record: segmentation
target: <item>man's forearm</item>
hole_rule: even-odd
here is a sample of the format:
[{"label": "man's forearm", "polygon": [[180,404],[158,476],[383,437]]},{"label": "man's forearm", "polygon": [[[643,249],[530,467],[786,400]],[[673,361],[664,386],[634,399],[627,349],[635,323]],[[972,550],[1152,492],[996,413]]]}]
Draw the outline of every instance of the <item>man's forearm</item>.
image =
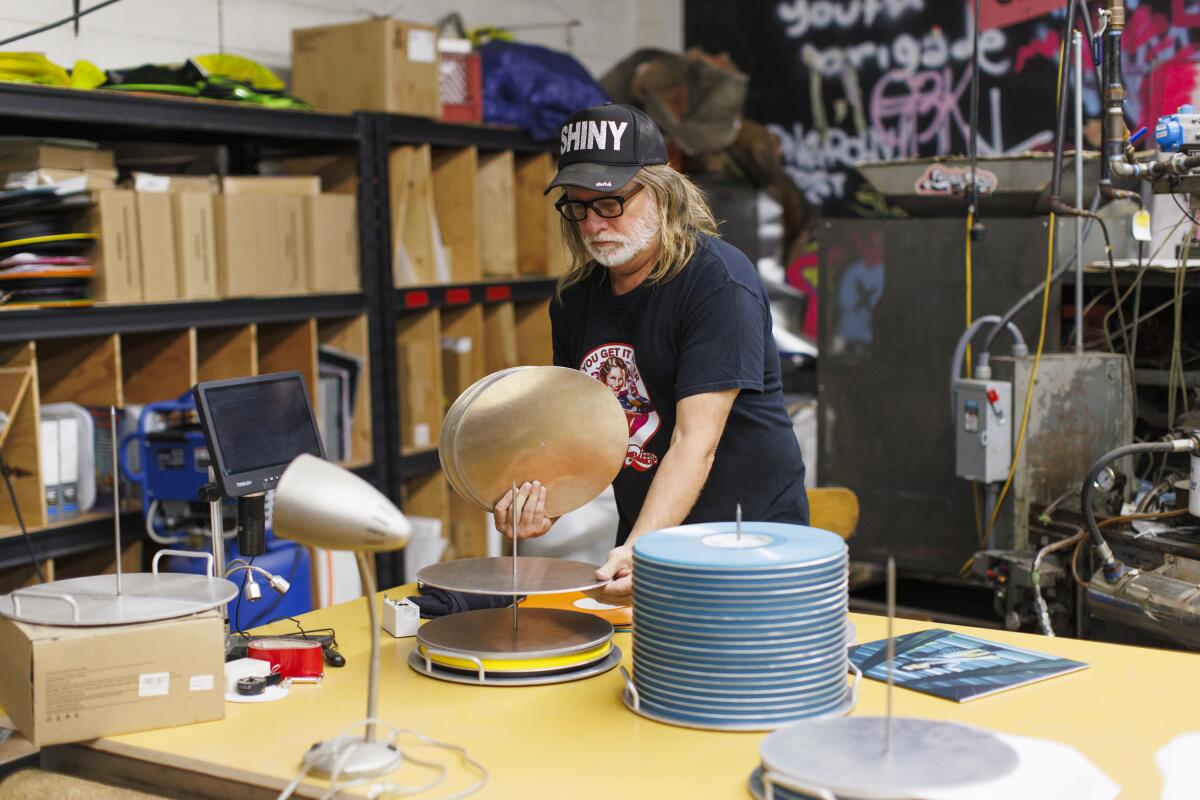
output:
[{"label": "man's forearm", "polygon": [[627,542],[631,544],[644,533],[681,524],[693,507],[706,481],[714,460],[714,452],[704,444],[682,437],[673,442],[661,462]]}]

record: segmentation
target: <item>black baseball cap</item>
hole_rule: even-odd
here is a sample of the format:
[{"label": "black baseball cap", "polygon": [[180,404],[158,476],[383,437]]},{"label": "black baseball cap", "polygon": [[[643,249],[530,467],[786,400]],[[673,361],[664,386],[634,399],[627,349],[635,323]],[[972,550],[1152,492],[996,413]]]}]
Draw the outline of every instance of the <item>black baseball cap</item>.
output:
[{"label": "black baseball cap", "polygon": [[646,165],[668,163],[668,154],[664,138],[650,117],[638,109],[628,105],[608,103],[579,110],[566,119],[560,130],[560,150],[557,175],[545,189],[544,194],[556,187],[568,185],[594,190],[619,189],[630,181]]}]

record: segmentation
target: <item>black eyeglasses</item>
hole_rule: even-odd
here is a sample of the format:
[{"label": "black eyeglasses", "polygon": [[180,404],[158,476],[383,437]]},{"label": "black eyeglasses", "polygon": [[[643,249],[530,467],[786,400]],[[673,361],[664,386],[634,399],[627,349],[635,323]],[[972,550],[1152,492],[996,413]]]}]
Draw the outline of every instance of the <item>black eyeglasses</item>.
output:
[{"label": "black eyeglasses", "polygon": [[555,207],[564,218],[573,222],[580,222],[585,221],[589,207],[599,216],[605,218],[614,218],[623,215],[625,203],[645,187],[638,183],[633,189],[623,195],[613,195],[597,197],[591,200],[576,200],[568,199],[565,195],[555,202]]}]

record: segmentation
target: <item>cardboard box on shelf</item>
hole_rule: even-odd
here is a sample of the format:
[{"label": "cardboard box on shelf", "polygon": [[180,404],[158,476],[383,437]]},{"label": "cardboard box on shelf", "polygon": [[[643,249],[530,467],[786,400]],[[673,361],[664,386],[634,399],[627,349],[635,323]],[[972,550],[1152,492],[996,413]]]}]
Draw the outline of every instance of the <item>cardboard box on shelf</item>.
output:
[{"label": "cardboard box on shelf", "polygon": [[217,260],[217,250],[215,224],[215,206],[217,198],[213,194],[196,191],[181,191],[171,193],[179,297],[190,299],[218,297]]},{"label": "cardboard box on shelf", "polygon": [[90,213],[90,228],[100,236],[91,254],[96,273],[92,286],[94,299],[101,302],[135,302],[143,300],[143,288],[135,193],[129,190],[105,189],[94,193],[94,204]]},{"label": "cardboard box on shelf", "polygon": [[198,615],[142,624],[99,627],[64,627],[29,625],[0,618],[0,705],[25,737],[38,747],[224,718],[223,673],[223,621],[215,610]]},{"label": "cardboard box on shelf", "polygon": [[215,225],[217,248],[217,288],[220,297],[243,297],[258,294],[259,275],[266,267],[261,260],[260,254],[263,247],[262,225],[275,223],[271,198],[255,194],[229,194],[215,196]]},{"label": "cardboard box on shelf", "polygon": [[180,297],[172,195],[166,193],[140,191],[135,193],[138,219],[138,236],[141,255],[143,298],[148,301],[158,301],[175,299]]},{"label": "cardboard box on shelf", "polygon": [[93,170],[109,174],[115,179],[116,173],[113,151],[98,148],[65,146],[31,139],[20,141],[11,141],[0,143],[0,172],[9,172],[40,169],[53,169],[79,171]]},{"label": "cardboard box on shelf", "polygon": [[307,277],[309,290],[321,292],[341,292],[360,291],[361,285],[358,246],[358,230],[355,198],[351,195],[333,194],[323,194],[305,198],[308,241],[308,262]]},{"label": "cardboard box on shelf", "polygon": [[269,277],[269,282],[259,287],[261,294],[287,295],[302,294],[308,291],[309,238],[306,231],[306,210],[305,201],[312,198],[282,195],[267,198],[272,206],[272,214],[275,221],[272,228],[264,229],[264,233],[271,232],[263,237],[263,243],[266,248],[262,257],[267,268],[262,272],[262,277]]},{"label": "cardboard box on shelf", "polygon": [[362,110],[384,111],[436,118],[441,116],[439,65],[436,29],[429,26],[389,19],[375,19],[356,23],[292,30],[292,75],[294,93],[324,111],[347,113]]},{"label": "cardboard box on shelf", "polygon": [[321,192],[321,181],[319,176],[313,175],[303,176],[241,176],[231,177],[227,176],[222,179],[222,186],[224,194],[244,194],[248,193],[276,195],[315,195]]}]

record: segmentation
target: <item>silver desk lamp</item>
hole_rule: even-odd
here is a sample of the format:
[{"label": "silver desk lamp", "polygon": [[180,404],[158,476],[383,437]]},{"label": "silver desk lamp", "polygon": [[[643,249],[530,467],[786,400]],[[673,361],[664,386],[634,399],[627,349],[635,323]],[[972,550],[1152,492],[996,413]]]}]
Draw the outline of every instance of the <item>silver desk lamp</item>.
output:
[{"label": "silver desk lamp", "polygon": [[365,733],[363,737],[343,736],[317,743],[304,755],[304,765],[318,772],[352,777],[369,777],[386,774],[399,768],[401,753],[389,744],[375,740],[380,657],[380,639],[375,582],[367,554],[401,549],[408,543],[412,530],[409,521],[385,496],[361,478],[331,463],[311,455],[301,455],[292,461],[279,480],[275,495],[273,517],[276,534],[310,546],[355,552],[361,581],[369,612],[371,636],[371,653]]}]

